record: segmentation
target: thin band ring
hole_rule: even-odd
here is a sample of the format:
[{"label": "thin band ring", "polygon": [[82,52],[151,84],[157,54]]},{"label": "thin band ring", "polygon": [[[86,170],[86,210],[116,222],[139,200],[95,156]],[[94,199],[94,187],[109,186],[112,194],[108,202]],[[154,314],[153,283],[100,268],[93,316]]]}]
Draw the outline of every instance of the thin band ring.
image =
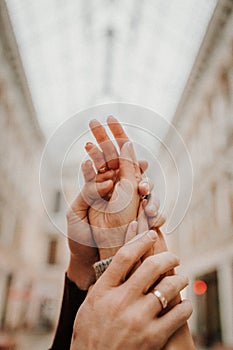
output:
[{"label": "thin band ring", "polygon": [[107,166],[102,166],[104,167],[101,167],[98,171],[99,174],[103,174],[104,173],[108,170]]},{"label": "thin band ring", "polygon": [[167,299],[164,296],[159,290],[155,289],[152,292],[158,299],[159,300],[161,304],[163,309],[165,309],[167,307],[168,303]]}]

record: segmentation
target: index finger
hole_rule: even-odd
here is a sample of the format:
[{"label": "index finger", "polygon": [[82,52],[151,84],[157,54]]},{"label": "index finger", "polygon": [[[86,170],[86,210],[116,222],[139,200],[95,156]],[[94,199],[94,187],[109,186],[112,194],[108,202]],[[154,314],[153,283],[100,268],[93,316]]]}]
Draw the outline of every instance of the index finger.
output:
[{"label": "index finger", "polygon": [[125,280],[126,277],[129,272],[150,247],[152,247],[154,243],[157,238],[156,232],[152,230],[146,233],[140,234],[135,237],[125,245],[119,249],[108,268],[103,275],[102,278],[110,284],[110,285],[115,286],[122,284]]},{"label": "index finger", "polygon": [[129,139],[123,128],[120,123],[115,117],[111,116],[110,115],[107,119],[107,123],[114,137],[118,144],[120,149],[122,149],[121,148],[125,142],[129,141]]},{"label": "index finger", "polygon": [[118,154],[116,148],[113,143],[110,139],[104,127],[101,123],[94,119],[90,121],[89,125],[92,132],[95,138],[98,143],[104,154],[105,159],[109,169],[117,169],[119,165],[118,160]]}]

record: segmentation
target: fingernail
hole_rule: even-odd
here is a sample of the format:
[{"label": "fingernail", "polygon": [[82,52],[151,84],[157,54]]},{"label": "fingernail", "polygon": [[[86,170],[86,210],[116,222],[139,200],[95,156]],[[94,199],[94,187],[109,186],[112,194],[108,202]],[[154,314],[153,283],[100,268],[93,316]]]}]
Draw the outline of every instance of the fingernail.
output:
[{"label": "fingernail", "polygon": [[96,119],[92,119],[89,124],[90,126],[94,124],[99,124],[99,121]]},{"label": "fingernail", "polygon": [[111,121],[109,122],[113,121],[116,121],[116,118],[111,115],[109,117],[108,115],[107,121]]},{"label": "fingernail", "polygon": [[156,232],[154,230],[150,230],[147,234],[152,240],[156,240],[158,236]]},{"label": "fingernail", "polygon": [[143,199],[142,202],[143,209],[145,207],[147,203],[147,199]]},{"label": "fingernail", "polygon": [[93,146],[93,143],[91,142],[87,142],[85,146],[85,148],[89,148]]},{"label": "fingernail", "polygon": [[140,183],[141,188],[142,186],[147,192],[148,195],[149,193],[149,186],[148,182],[144,182],[146,181]]}]

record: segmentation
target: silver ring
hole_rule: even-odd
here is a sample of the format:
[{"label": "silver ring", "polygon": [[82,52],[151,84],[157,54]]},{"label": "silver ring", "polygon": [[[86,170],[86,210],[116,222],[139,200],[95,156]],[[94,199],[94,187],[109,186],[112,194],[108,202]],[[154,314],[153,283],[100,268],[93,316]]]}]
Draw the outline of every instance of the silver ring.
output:
[{"label": "silver ring", "polygon": [[167,307],[168,303],[167,299],[164,296],[159,290],[155,289],[154,289],[152,293],[158,298],[161,304],[163,309],[165,309]]},{"label": "silver ring", "polygon": [[141,200],[147,199],[146,200],[149,198],[149,193],[148,195],[141,195]]}]

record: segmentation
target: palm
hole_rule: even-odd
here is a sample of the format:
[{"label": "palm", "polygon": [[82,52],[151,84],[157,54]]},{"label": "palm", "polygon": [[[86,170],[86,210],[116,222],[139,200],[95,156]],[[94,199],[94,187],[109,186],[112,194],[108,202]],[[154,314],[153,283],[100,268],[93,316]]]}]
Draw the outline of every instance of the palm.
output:
[{"label": "palm", "polygon": [[89,210],[88,217],[89,215],[89,221],[91,225],[93,235],[98,247],[103,247],[119,246],[124,244],[127,227],[130,222],[136,219],[140,200],[137,189],[137,182],[134,187],[126,179],[122,179],[114,185],[114,189],[109,201],[103,199],[99,199],[95,201]]}]

